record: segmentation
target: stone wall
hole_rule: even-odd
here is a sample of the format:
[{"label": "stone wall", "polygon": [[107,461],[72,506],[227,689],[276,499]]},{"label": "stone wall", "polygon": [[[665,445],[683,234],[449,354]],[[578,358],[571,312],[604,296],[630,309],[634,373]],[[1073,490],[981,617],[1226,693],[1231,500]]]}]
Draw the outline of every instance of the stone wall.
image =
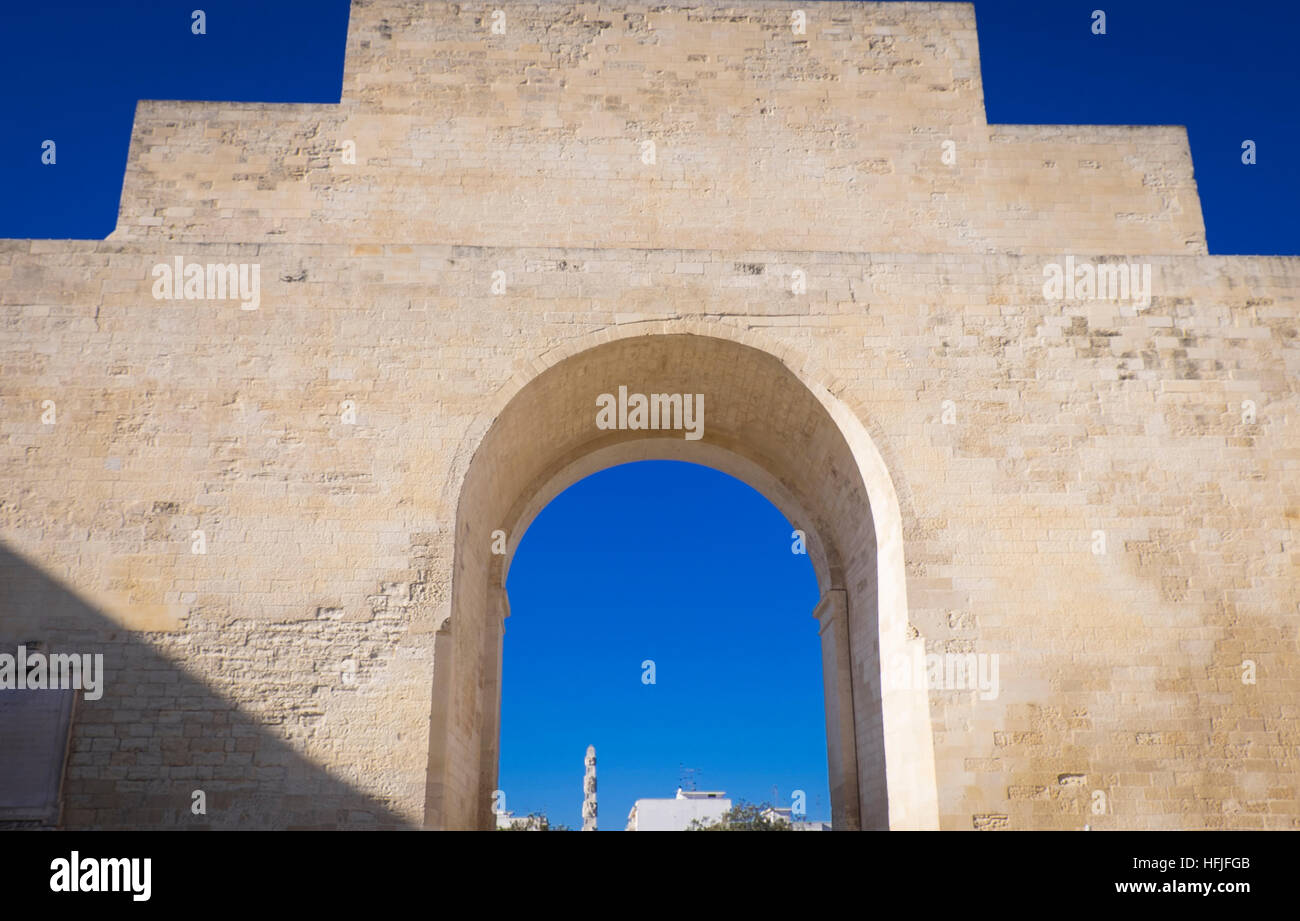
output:
[{"label": "stone wall", "polygon": [[[1184,128],[992,126],[985,123],[973,5],[920,3],[808,3],[806,34],[792,33],[790,3],[696,4],[355,3],[352,11],[341,103],[335,106],[142,101],[137,111],[116,239],[166,239],[186,242],[455,243],[471,245],[889,252],[1028,252],[1205,253],[1207,247]],[[505,12],[505,35],[491,33],[494,9]],[[345,163],[344,141],[355,142],[356,164]],[[643,162],[645,142],[654,142],[654,164]],[[944,142],[951,140],[954,164],[944,163]]]}]

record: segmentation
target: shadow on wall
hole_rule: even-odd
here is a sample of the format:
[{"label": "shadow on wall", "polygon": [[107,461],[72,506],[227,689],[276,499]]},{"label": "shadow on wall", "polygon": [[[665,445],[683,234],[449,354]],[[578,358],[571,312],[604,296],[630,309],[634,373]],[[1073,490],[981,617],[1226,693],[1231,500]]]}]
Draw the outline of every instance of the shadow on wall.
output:
[{"label": "shadow on wall", "polygon": [[[103,654],[102,697],[91,701],[78,692],[62,784],[62,828],[324,829],[329,828],[412,828],[385,803],[348,785],[292,749],[270,729],[148,643],[147,635],[124,630],[71,590],[0,544],[0,654],[16,655],[19,644],[48,653]],[[0,744],[0,827],[40,826],[39,820],[20,821],[10,804],[29,795],[34,778],[56,791],[59,757],[46,766],[32,757],[31,745]],[[35,695],[54,691],[0,691],[11,706],[0,706],[0,739],[22,736],[34,744],[37,733],[54,738],[57,707],[41,706],[41,714],[26,704]],[[206,795],[206,815],[192,814],[195,790]],[[35,726],[20,726],[21,719],[37,721]]]}]

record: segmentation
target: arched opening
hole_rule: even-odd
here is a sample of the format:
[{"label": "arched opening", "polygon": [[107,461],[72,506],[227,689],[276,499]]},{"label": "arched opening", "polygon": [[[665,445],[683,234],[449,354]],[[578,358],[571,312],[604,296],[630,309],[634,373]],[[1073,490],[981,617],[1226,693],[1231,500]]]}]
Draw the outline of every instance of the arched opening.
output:
[{"label": "arched opening", "polygon": [[[938,827],[932,738],[924,687],[882,687],[881,662],[909,654],[917,640],[908,636],[900,512],[889,476],[861,421],[827,390],[764,350],[717,336],[668,333],[615,339],[569,355],[541,371],[510,396],[477,445],[460,484],[450,614],[436,636],[425,825],[450,829],[490,828],[497,772],[503,624],[509,613],[504,580],[520,536],[542,508],[568,486],[601,469],[638,460],[683,460],[715,468],[756,488],[803,530],[822,596],[815,612],[821,631],[832,822],[839,829]],[[691,395],[700,425],[659,403],[672,427],[645,428],[632,396]],[[616,426],[609,423],[607,395],[619,403]]]},{"label": "arched opening", "polygon": [[623,830],[638,799],[673,798],[676,787],[725,792],[731,801],[791,808],[797,818],[815,823],[830,821],[820,639],[812,613],[820,596],[815,573],[784,514],[750,486],[709,467],[675,461],[642,461],[608,468],[576,482],[545,507],[522,536],[506,578],[510,609],[504,639],[498,806],[515,817],[544,814],[552,826],[580,827],[583,819],[577,779],[582,766],[578,756],[593,744],[599,763],[599,829]]}]

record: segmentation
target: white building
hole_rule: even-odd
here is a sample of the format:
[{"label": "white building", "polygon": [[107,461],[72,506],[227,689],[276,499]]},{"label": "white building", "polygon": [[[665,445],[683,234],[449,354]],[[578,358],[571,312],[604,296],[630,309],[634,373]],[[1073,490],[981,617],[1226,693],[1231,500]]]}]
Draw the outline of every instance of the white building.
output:
[{"label": "white building", "polygon": [[732,801],[721,791],[686,791],[679,788],[674,799],[637,799],[629,814],[626,831],[687,831],[692,822],[697,819],[705,823],[715,822],[732,808]]}]

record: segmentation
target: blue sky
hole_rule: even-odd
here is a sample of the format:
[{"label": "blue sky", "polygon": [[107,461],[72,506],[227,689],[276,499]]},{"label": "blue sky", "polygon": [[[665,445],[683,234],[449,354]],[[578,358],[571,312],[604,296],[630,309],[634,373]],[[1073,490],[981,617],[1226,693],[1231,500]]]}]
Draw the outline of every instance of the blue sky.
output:
[{"label": "blue sky", "polygon": [[[789,524],[759,494],[719,473],[688,465],[648,462],[607,471],[574,486],[544,511],[524,538],[509,580],[513,615],[507,623],[501,783],[513,812],[546,811],[556,821],[578,825],[583,751],[590,742],[600,749],[602,825],[621,829],[634,797],[672,795],[682,766],[700,769],[699,784],[758,801],[805,789],[813,818],[828,813],[819,653],[811,611],[817,593],[807,559],[789,553]],[[1188,128],[1211,253],[1300,254],[1300,184],[1297,56],[1290,47],[1300,30],[1300,3],[998,1],[976,3],[987,114],[992,123],[1183,124]],[[0,111],[0,237],[102,238],[114,227],[136,99],[147,98],[329,103],[339,99],[348,8],[346,0],[243,0],[117,3],[44,1],[0,4],[0,78],[7,89]],[[190,10],[202,6],[208,17],[208,35],[190,34]],[[58,166],[40,164],[41,141],[58,141]],[[1090,13],[1099,6],[1107,13],[1107,35],[1092,35]],[[1258,164],[1241,165],[1242,140],[1257,142]],[[656,661],[656,685],[641,684],[641,662]]]},{"label": "blue sky", "polygon": [[[809,557],[791,553],[791,523],[759,493],[725,474],[694,464],[651,460],[608,469],[577,483],[550,503],[524,535],[507,579],[511,608],[505,635],[500,787],[515,814],[543,810],[553,821],[580,826],[582,760],[587,744],[597,745],[601,827],[622,829],[635,798],[673,796],[683,767],[697,769],[699,789],[721,789],[754,802],[775,799],[788,806],[792,790],[804,790],[810,818],[830,818],[819,642],[813,611],[819,596]],[[643,683],[643,662],[653,660],[655,684]]]}]

